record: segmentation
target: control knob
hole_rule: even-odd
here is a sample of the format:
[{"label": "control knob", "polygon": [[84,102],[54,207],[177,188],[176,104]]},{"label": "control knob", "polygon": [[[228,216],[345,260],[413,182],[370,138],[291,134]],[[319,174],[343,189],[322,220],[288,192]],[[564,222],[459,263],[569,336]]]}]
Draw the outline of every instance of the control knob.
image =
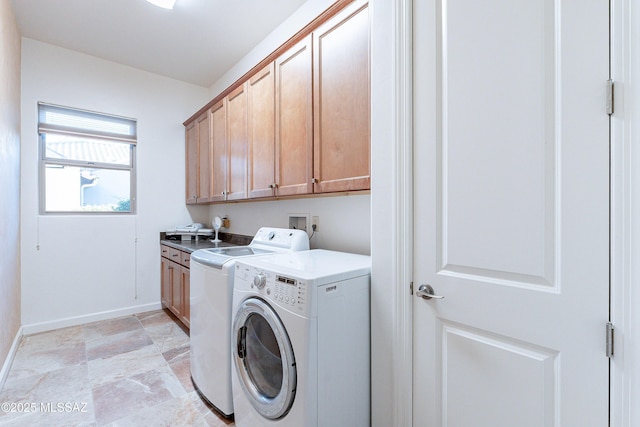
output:
[{"label": "control knob", "polygon": [[264,273],[260,273],[255,276],[254,275],[253,284],[260,290],[264,288],[266,284],[266,277]]}]

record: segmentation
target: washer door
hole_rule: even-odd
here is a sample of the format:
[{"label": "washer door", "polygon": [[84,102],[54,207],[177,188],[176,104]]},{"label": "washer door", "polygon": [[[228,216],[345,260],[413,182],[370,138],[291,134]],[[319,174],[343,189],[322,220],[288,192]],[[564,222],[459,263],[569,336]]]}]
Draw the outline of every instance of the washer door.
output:
[{"label": "washer door", "polygon": [[287,332],[275,311],[265,302],[258,298],[249,298],[242,303],[236,313],[233,325],[233,334],[236,338],[236,345],[234,351],[234,365],[241,385],[246,396],[258,413],[269,419],[278,419],[287,414],[294,400],[295,396],[297,378],[294,354]]}]

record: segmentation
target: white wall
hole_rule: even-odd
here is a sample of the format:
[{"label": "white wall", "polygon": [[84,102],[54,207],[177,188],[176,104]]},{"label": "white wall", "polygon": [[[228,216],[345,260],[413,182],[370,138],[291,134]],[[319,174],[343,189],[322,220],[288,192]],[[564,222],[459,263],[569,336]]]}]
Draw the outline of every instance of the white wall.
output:
[{"label": "white wall", "polygon": [[20,198],[20,62],[21,38],[9,0],[0,0],[0,297],[0,390],[9,366],[20,329],[20,218],[19,214]]},{"label": "white wall", "polygon": [[371,218],[372,224],[387,224],[389,228],[387,233],[372,232],[371,252],[372,261],[371,319],[372,323],[372,425],[380,427],[405,424],[395,424],[398,409],[396,400],[398,377],[394,353],[402,349],[395,349],[398,313],[395,289],[403,284],[397,282],[399,265],[397,259],[398,247],[411,236],[398,236],[397,186],[403,171],[396,169],[397,162],[395,158],[398,151],[398,141],[394,125],[397,112],[395,108],[396,85],[394,44],[396,40],[396,11],[399,3],[382,0],[370,0],[371,32],[371,161],[372,165]]},{"label": "white wall", "polygon": [[308,0],[285,21],[273,31],[259,44],[240,60],[210,87],[210,99],[216,96],[253,68],[257,64],[283,44],[300,30],[332,5],[337,0]]},{"label": "white wall", "polygon": [[[21,208],[22,234],[22,323],[27,333],[159,307],[160,293],[159,232],[178,223],[188,223],[206,216],[206,208],[187,209],[184,202],[184,130],[182,122],[208,101],[208,89],[188,84],[29,39],[22,39],[22,150],[21,163],[22,193]],[[138,210],[136,215],[117,216],[38,215],[38,164],[37,105],[38,101],[135,118],[138,122],[137,175]]]},{"label": "white wall", "polygon": [[[254,235],[260,226],[267,226],[288,228],[288,214],[307,214],[320,217],[318,231],[309,242],[312,249],[317,248],[364,254],[370,254],[371,227],[370,218],[370,194],[339,196],[253,202],[232,203],[221,205],[213,205],[210,211],[211,217],[208,221],[209,225],[213,216],[227,216],[230,220],[230,228],[221,230],[237,234]],[[387,233],[387,228],[385,224],[376,231],[382,234]]]}]

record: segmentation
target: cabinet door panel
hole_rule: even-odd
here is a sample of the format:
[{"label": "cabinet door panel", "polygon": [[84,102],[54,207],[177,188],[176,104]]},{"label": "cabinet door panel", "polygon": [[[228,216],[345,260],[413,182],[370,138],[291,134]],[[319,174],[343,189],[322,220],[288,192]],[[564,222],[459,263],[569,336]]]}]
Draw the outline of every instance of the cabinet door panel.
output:
[{"label": "cabinet door panel", "polygon": [[161,301],[162,305],[168,308],[171,306],[171,277],[170,260],[161,257]]},{"label": "cabinet door panel", "polygon": [[182,298],[181,275],[181,268],[179,264],[174,262],[169,261],[169,266],[171,282],[171,299],[169,308],[179,319],[182,306],[183,296]]},{"label": "cabinet door panel", "polygon": [[318,181],[313,191],[320,192],[357,190],[370,188],[370,94],[369,61],[369,20],[367,7],[354,4],[326,23],[314,32],[314,124],[315,128],[314,143],[314,178]]},{"label": "cabinet door panel", "polygon": [[183,323],[188,327],[190,326],[190,269],[182,267],[181,270],[182,301],[181,317],[180,318]]},{"label": "cabinet door panel", "polygon": [[274,129],[275,101],[274,87],[275,83],[273,62],[250,79],[248,87],[248,103],[249,111],[248,120],[249,142],[248,175],[248,197],[253,198],[274,196],[273,184],[275,183],[275,133]]},{"label": "cabinet door panel", "polygon": [[186,204],[196,204],[198,195],[197,193],[198,165],[198,144],[196,123],[194,121],[185,127],[186,153],[185,154],[186,162]]},{"label": "cabinet door panel", "polygon": [[209,111],[208,111],[196,120],[198,132],[198,185],[198,194],[197,203],[205,203],[209,202],[210,182],[210,115]]},{"label": "cabinet door panel", "polygon": [[228,171],[227,200],[236,200],[246,198],[247,189],[247,90],[246,92],[247,82],[229,94],[227,100],[228,161],[229,173]]},{"label": "cabinet door panel", "polygon": [[227,172],[227,131],[226,126],[227,116],[226,101],[222,100],[214,105],[211,110],[211,132],[212,136],[211,149],[211,170],[210,179],[211,179],[209,200],[213,202],[226,200]]},{"label": "cabinet door panel", "polygon": [[277,153],[276,163],[278,195],[290,195],[311,193],[313,189],[311,182],[313,159],[312,67],[311,36],[308,36],[276,60],[276,140]]}]

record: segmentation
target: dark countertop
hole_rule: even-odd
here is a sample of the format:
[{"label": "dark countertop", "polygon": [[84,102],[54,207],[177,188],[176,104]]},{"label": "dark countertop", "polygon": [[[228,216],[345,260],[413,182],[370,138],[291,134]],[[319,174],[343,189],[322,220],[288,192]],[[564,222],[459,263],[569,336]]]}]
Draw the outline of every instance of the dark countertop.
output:
[{"label": "dark countertop", "polygon": [[200,236],[197,241],[193,237],[191,240],[169,239],[164,232],[160,232],[160,243],[186,252],[190,253],[196,250],[219,247],[244,246],[249,244],[252,240],[252,236],[247,236],[228,233],[219,233],[219,238],[223,241],[218,243],[211,242],[209,237],[204,236]]}]

